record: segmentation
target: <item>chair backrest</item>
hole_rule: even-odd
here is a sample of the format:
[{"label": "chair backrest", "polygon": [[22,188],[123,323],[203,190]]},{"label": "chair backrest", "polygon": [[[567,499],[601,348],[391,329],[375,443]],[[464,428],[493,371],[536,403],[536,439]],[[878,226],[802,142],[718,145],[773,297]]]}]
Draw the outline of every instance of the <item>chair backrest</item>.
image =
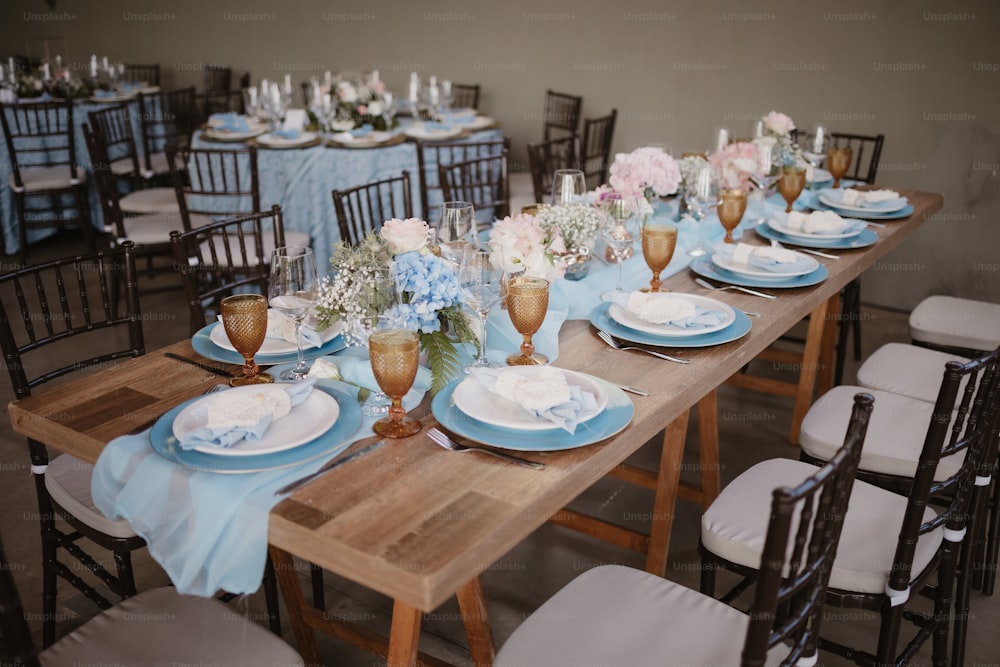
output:
[{"label": "chair backrest", "polygon": [[584,119],[581,150],[581,168],[584,172],[588,183],[588,187],[595,187],[607,182],[608,175],[611,159],[611,148],[618,110],[612,109],[609,115],[603,117],[591,119]]},{"label": "chair backrest", "polygon": [[0,664],[27,667],[38,667],[40,663],[33,643],[21,600],[17,590],[13,575],[14,565],[6,556],[2,540],[0,537]]},{"label": "chair backrest", "polygon": [[545,101],[544,124],[544,132],[543,139],[547,141],[553,137],[553,131],[559,131],[558,137],[563,135],[560,133],[576,134],[578,129],[583,100],[582,96],[574,96],[547,90]]},{"label": "chair backrest", "polygon": [[449,164],[438,164],[439,179],[445,201],[464,201],[472,203],[475,208],[476,218],[479,222],[491,222],[495,219],[500,219],[510,214],[510,199],[507,163],[508,150],[504,148],[499,155],[477,158]]},{"label": "chair backrest", "polygon": [[133,64],[125,64],[125,79],[132,82],[141,82],[148,86],[160,86],[160,64],[147,65]]},{"label": "chair backrest", "polygon": [[807,479],[793,488],[785,487],[774,489],[769,527],[766,535],[741,663],[745,666],[765,664],[768,650],[781,642],[790,640],[793,644],[790,654],[781,664],[793,665],[801,658],[816,655],[823,603],[860,457],[873,405],[873,397],[868,394],[857,394],[844,443],[834,457]]},{"label": "chair backrest", "polygon": [[189,145],[191,136],[197,124],[194,87],[190,87],[174,91],[148,94],[139,93],[140,123],[144,153],[145,168],[147,172],[153,172],[152,155],[163,151],[168,144],[179,146]]},{"label": "chair backrest", "polygon": [[180,270],[190,313],[190,330],[193,335],[219,312],[219,302],[227,296],[254,286],[262,294],[267,294],[270,256],[274,249],[285,245],[283,221],[280,206],[274,206],[270,211],[239,216],[219,221],[185,232],[172,231],[170,236],[176,264]]},{"label": "chair backrest", "polygon": [[242,150],[178,148],[167,146],[167,159],[185,230],[189,231],[198,226],[191,217],[195,215],[219,217],[261,212],[257,154],[257,149],[252,146]]},{"label": "chair backrest", "polygon": [[536,203],[548,203],[552,195],[553,177],[555,171],[559,169],[579,169],[581,161],[580,146],[580,140],[575,134],[567,137],[550,140],[528,145],[528,155],[534,193]]},{"label": "chair backrest", "polygon": [[231,87],[232,73],[232,68],[215,65],[205,65],[203,70],[204,74],[204,89],[206,93],[225,91],[229,91]]},{"label": "chair backrest", "polygon": [[439,215],[439,206],[444,200],[441,194],[442,187],[439,180],[438,165],[465,161],[469,159],[500,155],[505,149],[509,152],[511,139],[505,136],[502,140],[475,142],[452,141],[448,142],[418,142],[417,148],[421,211],[423,218],[431,223],[436,222]]},{"label": "chair backrest", "polygon": [[124,217],[120,207],[120,196],[111,163],[103,142],[88,124],[82,124],[82,129],[90,158],[92,176],[100,203],[103,217],[105,233],[114,233],[119,239],[125,238]]},{"label": "chair backrest", "polygon": [[344,190],[332,190],[332,196],[340,233],[340,240],[350,245],[354,245],[360,242],[368,232],[378,230],[385,221],[394,218],[404,219],[413,217],[412,199],[409,172],[404,170],[400,176],[388,178],[357,186]]},{"label": "chair backrest", "polygon": [[454,83],[451,85],[453,98],[451,108],[465,108],[478,109],[480,94],[480,84],[458,84]]},{"label": "chair backrest", "polygon": [[[875,184],[882,150],[884,143],[884,134],[864,135],[832,132],[828,135],[831,146],[840,147],[850,147],[853,151],[853,163],[845,177],[849,179],[860,180],[867,184]],[[791,136],[793,141],[805,147],[811,146],[813,134],[793,129]]]},{"label": "chair backrest", "polygon": [[212,114],[230,112],[245,113],[243,91],[241,90],[207,92],[195,96],[195,101],[199,116],[199,123],[205,123]]},{"label": "chair backrest", "polygon": [[21,169],[32,167],[66,167],[69,178],[75,181],[77,176],[75,169],[76,161],[75,134],[73,120],[73,105],[71,99],[47,102],[10,104],[0,105],[0,118],[16,187],[24,188]]},{"label": "chair backrest", "polygon": [[[144,347],[133,244],[127,243],[116,249],[50,261],[0,275],[0,346],[17,400],[29,396],[34,388],[46,382],[76,370],[102,365],[114,360],[144,354]],[[116,299],[118,282],[125,283],[124,310],[119,314]],[[90,342],[86,347],[57,345],[78,335]],[[86,355],[65,364],[67,353],[87,349]],[[25,362],[31,363],[31,371],[26,367]]]},{"label": "chair backrest", "polygon": [[[993,466],[998,413],[1000,409],[1000,348],[964,364],[954,361],[946,363],[942,382],[912,483],[887,587],[901,594],[909,590],[914,556],[919,537],[943,526],[947,528],[944,540],[959,539],[969,522],[968,507],[976,477],[985,464]],[[936,472],[942,457],[965,456],[961,466],[948,479],[935,481]],[[949,503],[931,519],[925,521],[924,514],[931,497],[947,497]]]},{"label": "chair backrest", "polygon": [[[112,161],[122,166],[117,171],[121,176],[130,176],[136,186],[140,185],[142,171],[140,165],[138,152],[132,128],[131,117],[127,103],[87,113],[93,139],[102,145],[105,161],[101,164],[110,169]],[[90,151],[92,158],[93,165],[93,151]]]}]

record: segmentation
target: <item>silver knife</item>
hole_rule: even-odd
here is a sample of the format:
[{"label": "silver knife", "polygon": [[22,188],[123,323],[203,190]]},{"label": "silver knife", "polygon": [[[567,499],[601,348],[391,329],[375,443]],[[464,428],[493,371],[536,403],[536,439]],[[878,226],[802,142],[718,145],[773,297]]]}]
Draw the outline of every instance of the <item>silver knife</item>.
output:
[{"label": "silver knife", "polygon": [[342,458],[332,460],[315,472],[292,482],[275,491],[275,495],[283,495],[291,492],[310,482],[320,476],[342,465],[378,449],[385,444],[386,440],[379,440],[360,449]]}]

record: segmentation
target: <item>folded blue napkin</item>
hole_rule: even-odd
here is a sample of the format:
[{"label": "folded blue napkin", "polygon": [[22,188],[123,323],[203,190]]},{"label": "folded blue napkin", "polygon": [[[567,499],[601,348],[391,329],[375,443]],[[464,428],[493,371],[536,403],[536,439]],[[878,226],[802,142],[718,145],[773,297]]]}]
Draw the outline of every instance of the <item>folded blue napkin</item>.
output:
[{"label": "folded blue napkin", "polygon": [[[288,410],[302,403],[312,392],[315,380],[305,380],[300,382],[261,385],[259,389],[261,400],[255,401],[243,393],[238,397],[226,392],[212,395],[203,399],[211,402],[207,410],[206,425],[186,433],[179,441],[180,448],[187,449],[206,446],[229,447],[243,440],[259,440],[274,420],[289,414]],[[235,404],[233,398],[239,399]]]},{"label": "folded blue napkin", "polygon": [[690,330],[702,329],[719,325],[727,315],[719,310],[707,309],[680,296],[669,293],[652,293],[634,292],[630,293],[611,295],[610,300],[625,309],[629,314],[653,325],[667,325]]},{"label": "folded blue napkin", "polygon": [[442,122],[453,125],[456,124],[469,124],[474,122],[476,117],[475,113],[466,112],[462,113],[442,112],[440,118]]},{"label": "folded blue napkin", "polygon": [[[793,251],[779,252],[783,250],[764,246],[748,246],[752,248],[745,263],[750,267],[779,274],[786,273],[795,273],[804,271],[814,265],[813,260]],[[745,251],[747,249],[746,244],[732,244],[720,243],[713,247],[714,251],[728,260],[738,264],[734,259],[734,254],[738,247]],[[790,261],[782,261],[779,257],[786,256],[791,257]]]},{"label": "folded blue napkin", "polygon": [[560,370],[550,367],[537,367],[527,372],[506,368],[491,369],[483,368],[474,370],[471,375],[492,393],[518,404],[529,414],[538,419],[544,419],[573,435],[581,418],[595,413],[597,409],[596,397],[590,392],[568,383]]},{"label": "folded blue napkin", "polygon": [[278,129],[271,132],[272,136],[285,139],[298,139],[301,135],[301,131],[297,129],[292,129],[286,130],[282,129]]},{"label": "folded blue napkin", "polygon": [[225,112],[227,113],[212,114],[210,118],[216,124],[216,129],[224,131],[235,132],[249,132],[249,125],[246,117],[240,114],[233,112]]},{"label": "folded blue napkin", "polygon": [[370,124],[365,124],[357,128],[350,130],[349,133],[354,137],[363,137],[369,135],[373,130],[373,126]]}]

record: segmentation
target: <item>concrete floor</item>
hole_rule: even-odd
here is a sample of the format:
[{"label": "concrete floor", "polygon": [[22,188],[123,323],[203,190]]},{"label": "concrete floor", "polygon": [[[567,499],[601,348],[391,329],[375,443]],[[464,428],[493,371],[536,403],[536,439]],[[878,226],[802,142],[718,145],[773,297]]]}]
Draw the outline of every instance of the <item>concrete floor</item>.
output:
[{"label": "concrete floor", "polygon": [[[532,611],[580,572],[600,563],[618,563],[641,568],[642,556],[548,524],[541,528],[481,575],[495,638],[499,646]],[[36,642],[40,639],[40,612],[39,539],[34,517],[36,503],[24,440],[13,434],[6,419],[0,425],[0,528]],[[786,443],[791,414],[790,400],[723,387],[720,392],[719,419],[723,484],[757,461],[774,457],[797,457],[797,449]],[[613,522],[644,528],[652,503],[652,493],[615,480],[601,480],[571,506]],[[383,632],[388,629],[392,602],[381,595],[326,573],[328,613]],[[452,602],[424,617],[421,649],[462,666],[470,664],[458,605]],[[699,507],[679,500],[673,534],[667,578],[697,588]],[[145,332],[148,351],[186,337],[188,324],[180,289],[143,295],[143,311],[157,316],[146,321]],[[989,599],[977,593],[973,598],[967,665],[997,665],[1000,658],[1000,636],[994,631],[1000,616],[1000,595]],[[864,309],[864,355],[887,341],[907,341],[906,315],[873,308]],[[873,615],[835,612],[823,626],[828,634],[868,649],[873,648],[876,624]],[[61,636],[96,613],[95,607],[63,583],[60,587],[57,634]],[[385,661],[325,636],[319,640],[325,664],[345,667],[379,665]],[[33,246],[31,261],[71,254],[79,242],[75,235],[67,235]],[[135,555],[139,589],[168,583],[165,575],[144,550]],[[259,594],[232,602],[233,607],[257,622],[265,623],[263,597]],[[654,443],[637,452],[633,462],[654,467],[657,450]],[[690,433],[684,475],[697,476],[697,456]],[[145,285],[172,285],[174,275],[143,281]],[[5,407],[13,394],[5,381],[0,388],[0,401]],[[850,663],[823,653],[820,664],[837,665]],[[924,649],[913,664],[930,664],[929,649]],[[651,655],[649,664],[667,665],[670,661]],[[849,362],[846,378],[850,382],[857,364]],[[286,619],[285,639],[294,644]],[[713,636],[706,628],[704,640]]]}]

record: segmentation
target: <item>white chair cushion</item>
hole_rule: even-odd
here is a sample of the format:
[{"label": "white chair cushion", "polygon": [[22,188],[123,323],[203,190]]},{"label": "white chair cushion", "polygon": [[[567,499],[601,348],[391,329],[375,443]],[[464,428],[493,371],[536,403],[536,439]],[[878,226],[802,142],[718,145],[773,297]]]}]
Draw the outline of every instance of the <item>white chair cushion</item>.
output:
[{"label": "white chair cushion", "polygon": [[237,666],[245,665],[290,667],[304,664],[297,652],[279,638],[215,599],[179,595],[171,588],[156,588],[134,596],[101,613],[42,653],[40,660],[42,667],[78,667],[82,665],[204,665]]},{"label": "white chair cushion", "polygon": [[123,221],[125,232],[125,238],[138,246],[170,243],[170,231],[184,232],[182,218],[179,212],[170,213],[152,214],[126,217]]},{"label": "white chair cushion", "polygon": [[160,213],[179,211],[177,199],[173,188],[160,187],[133,191],[120,199],[119,206],[123,212],[139,214]]},{"label": "white chair cushion", "polygon": [[[631,667],[661,667],[665,665],[739,665],[748,623],[748,616],[727,605],[681,585],[635,569],[614,565],[606,565],[591,569],[571,581],[522,623],[499,651],[494,662],[495,667],[514,667],[619,665]],[[788,652],[787,647],[778,645],[769,651],[767,665],[778,665]]]},{"label": "white chair cushion", "polygon": [[975,350],[990,351],[1000,346],[1000,304],[965,299],[947,296],[938,295],[926,298],[912,311],[909,321],[911,339],[917,341],[932,344],[966,348]]},{"label": "white chair cushion", "polygon": [[[930,403],[936,402],[944,374],[945,364],[953,360],[965,363],[969,359],[923,347],[899,343],[889,343],[879,348],[863,362],[857,373],[857,381],[860,386],[885,391]],[[964,388],[968,378],[963,378],[960,390]]]},{"label": "white chair cushion", "polygon": [[110,168],[112,173],[116,176],[123,176],[133,174],[133,162],[132,157],[128,156],[117,159],[111,162]]},{"label": "white chair cushion", "polygon": [[[786,459],[772,459],[756,464],[727,485],[702,517],[701,539],[707,549],[725,560],[755,569],[759,568],[768,525],[773,488],[795,486],[817,471],[812,464]],[[853,488],[829,585],[833,589],[865,593],[883,593],[891,570],[907,498],[857,480]],[[912,572],[917,575],[930,563],[942,541],[942,532],[940,528],[921,537],[916,548]],[[924,514],[925,522],[936,515],[929,507]]]},{"label": "white chair cushion", "polygon": [[95,530],[114,537],[125,538],[135,537],[136,533],[127,521],[109,519],[96,508],[91,495],[91,482],[94,466],[70,455],[64,454],[51,459],[44,476],[46,488],[51,498],[68,513]]},{"label": "white chair cushion", "polygon": [[[25,192],[36,192],[71,188],[74,184],[71,180],[69,166],[58,166],[56,167],[34,167],[22,168],[20,172]],[[81,183],[86,181],[86,172],[76,167],[75,172],[77,180]],[[12,172],[9,178],[9,186],[16,191],[18,189]]]},{"label": "white chair cushion", "polygon": [[[152,153],[150,161],[152,168],[152,174],[143,174],[144,177],[168,173],[169,169],[167,159],[165,153]],[[131,157],[125,157],[111,162],[111,169],[112,173],[118,176],[123,176],[132,174],[133,170],[133,162]],[[144,157],[139,156],[139,166],[141,173],[146,170]]]},{"label": "white chair cushion", "polygon": [[[800,434],[800,445],[807,454],[825,461],[831,459],[842,445],[847,429],[855,395],[860,392],[870,393],[875,399],[859,466],[860,470],[906,477],[914,476],[933,411],[933,404],[884,391],[855,386],[846,385],[833,388],[812,405],[802,423]],[[935,475],[935,481],[942,481],[955,474],[964,460],[964,452],[941,459]]]}]

